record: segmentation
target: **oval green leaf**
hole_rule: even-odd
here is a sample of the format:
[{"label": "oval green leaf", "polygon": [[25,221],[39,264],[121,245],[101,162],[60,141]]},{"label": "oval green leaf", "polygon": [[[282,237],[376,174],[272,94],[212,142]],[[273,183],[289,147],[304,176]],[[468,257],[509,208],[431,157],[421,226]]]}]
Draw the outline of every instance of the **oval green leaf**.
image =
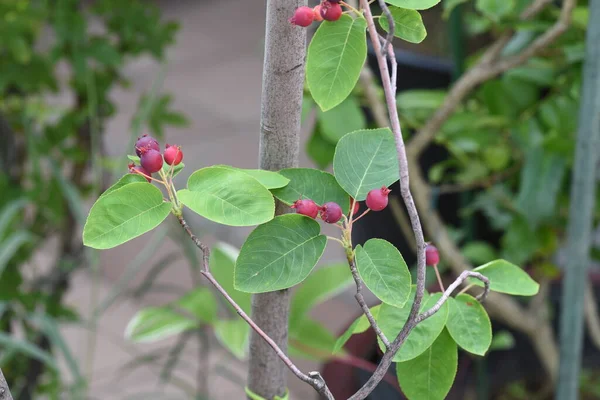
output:
[{"label": "oval green leaf", "polygon": [[356,96],[350,96],[340,104],[334,108],[326,112],[319,112],[318,119],[320,130],[324,138],[334,145],[347,133],[366,128],[366,120]]},{"label": "oval green leaf", "polygon": [[289,180],[288,185],[283,188],[272,190],[273,195],[286,204],[291,205],[300,198],[311,199],[319,205],[332,201],[339,204],[345,214],[349,211],[349,206],[350,200],[348,195],[337,182],[334,176],[326,172],[308,168],[288,168],[278,172]]},{"label": "oval green leaf", "polygon": [[444,330],[435,341],[424,353],[413,359],[396,365],[397,376],[400,387],[409,400],[441,400],[445,399],[453,384],[457,372],[458,356],[457,346],[448,332]]},{"label": "oval green leaf", "polygon": [[220,343],[236,357],[241,360],[245,359],[247,355],[250,330],[249,325],[243,319],[235,319],[231,320],[220,320],[215,323],[214,328],[214,332],[217,339]]},{"label": "oval green leaf", "polygon": [[127,326],[125,333],[126,338],[136,342],[153,342],[165,339],[196,327],[197,323],[173,310],[164,307],[149,307],[139,311],[132,319]]},{"label": "oval green leaf", "polygon": [[474,298],[467,294],[460,294],[454,298],[448,298],[449,310],[449,316],[446,325],[448,331],[456,343],[465,350],[471,353],[483,356],[489,349],[492,339],[492,332],[490,319],[486,311],[480,303]]},{"label": "oval green leaf", "polygon": [[178,299],[173,305],[183,310],[198,319],[197,321],[209,324],[213,324],[217,319],[217,304],[213,293],[207,288],[198,288],[188,292]]},{"label": "oval green leaf", "polygon": [[[479,272],[490,280],[490,290],[513,295],[528,296],[533,296],[537,294],[539,290],[539,284],[532,279],[529,275],[519,267],[505,260],[499,259],[485,264],[474,269],[475,272]],[[482,282],[471,277],[468,282],[480,286],[484,286]]]},{"label": "oval green leaf", "polygon": [[[234,288],[234,274],[235,264],[240,251],[236,248],[226,243],[219,242],[212,248],[209,262],[212,274],[222,287],[239,306],[247,313],[251,313],[251,294],[239,291]],[[228,304],[227,304],[233,314],[236,310]]]},{"label": "oval green leaf", "polygon": [[[401,8],[397,7],[388,7],[391,13],[394,21],[394,36],[411,43],[420,43],[427,37],[427,32],[421,16],[419,12],[412,9]],[[389,23],[384,13],[379,19],[380,26],[387,32],[389,32]]]},{"label": "oval green leaf", "polygon": [[83,232],[83,245],[97,249],[107,249],[115,247],[143,234],[155,228],[167,217],[171,210],[171,203],[164,201],[161,191],[156,187],[145,182],[131,183],[100,197],[90,210]]},{"label": "oval green leaf", "polygon": [[[401,362],[412,359],[418,356],[428,349],[442,331],[446,323],[448,315],[448,308],[446,302],[437,313],[419,324],[412,330],[402,347],[394,357],[394,362]],[[403,308],[394,307],[384,303],[381,308],[377,321],[380,327],[389,340],[393,340],[402,329],[408,318],[412,304],[412,300],[407,302]],[[440,299],[442,293],[437,293],[430,296],[426,295],[423,297],[423,301],[420,312],[428,310]],[[413,286],[410,298],[414,300],[415,287]],[[383,344],[379,343],[379,344],[383,351]]]},{"label": "oval green leaf", "polygon": [[248,226],[260,224],[273,219],[275,209],[274,200],[269,190],[251,176],[243,172],[226,167],[207,167],[194,172],[188,179],[188,189],[184,189],[177,192],[179,200],[193,211],[212,221],[231,226]]},{"label": "oval green leaf", "polygon": [[271,221],[257,227],[248,237],[241,249],[236,264],[234,274],[234,287],[238,290],[251,293],[258,293],[267,292],[289,288],[303,281],[310,273],[324,252],[327,240],[325,235],[321,235],[319,223],[308,217],[297,214],[289,214],[276,217]]},{"label": "oval green leaf", "polygon": [[108,188],[105,192],[100,195],[104,196],[131,183],[143,183],[148,181],[141,175],[129,173],[122,177],[114,184]]},{"label": "oval green leaf", "polygon": [[308,47],[306,72],[307,82],[313,98],[322,111],[326,111],[338,105],[351,93],[357,82],[367,56],[366,31],[366,20],[362,17],[353,18],[349,15],[343,15],[338,21],[332,22],[324,21],[317,30]]},{"label": "oval green leaf", "polygon": [[390,185],[399,179],[399,169],[394,137],[391,131],[387,128],[356,131],[346,135],[337,143],[333,165],[335,177],[342,188],[359,202],[366,199],[367,194],[370,190]]},{"label": "oval green leaf", "polygon": [[[334,354],[339,352],[352,335],[362,333],[369,329],[370,324],[366,316],[363,314],[355,320],[350,326],[337,340],[334,346],[333,352]],[[378,305],[371,308],[370,309],[372,316],[377,320],[381,306],[382,305]]]},{"label": "oval green leaf", "polygon": [[403,307],[408,299],[411,291],[411,276],[407,265],[399,251],[390,243],[381,239],[370,239],[362,246],[357,246],[355,250],[356,258],[356,264],[358,271],[366,286],[381,300],[385,303],[398,307]]},{"label": "oval green leaf", "polygon": [[386,0],[386,3],[390,4],[394,6],[400,7],[413,10],[423,10],[431,8],[439,3],[442,0]]},{"label": "oval green leaf", "polygon": [[272,189],[281,188],[285,186],[289,183],[289,179],[276,172],[266,170],[256,169],[246,169],[224,165],[217,165],[218,167],[227,168],[234,170],[240,171],[249,175],[256,179],[259,182],[268,189]]}]

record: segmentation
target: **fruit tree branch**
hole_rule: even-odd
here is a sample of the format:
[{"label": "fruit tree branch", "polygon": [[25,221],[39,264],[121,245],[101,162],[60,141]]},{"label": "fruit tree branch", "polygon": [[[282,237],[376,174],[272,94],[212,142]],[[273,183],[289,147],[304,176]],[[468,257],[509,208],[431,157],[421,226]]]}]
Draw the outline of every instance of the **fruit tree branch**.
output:
[{"label": "fruit tree branch", "polygon": [[13,400],[9,387],[3,374],[1,368],[0,370],[0,400]]},{"label": "fruit tree branch", "polygon": [[[272,338],[267,335],[243,310],[218,282],[211,273],[209,264],[210,254],[210,250],[192,231],[187,222],[182,215],[176,215],[180,224],[191,239],[202,252],[203,256],[202,258],[201,273],[227,301],[236,311],[239,316],[274,350],[276,354],[298,379],[311,385],[319,393],[329,400],[333,400],[333,397],[324,380],[318,372],[309,372],[309,375],[303,373],[281,349]],[[0,379],[0,390],[2,386],[2,382]],[[1,396],[0,400],[4,400]]]}]

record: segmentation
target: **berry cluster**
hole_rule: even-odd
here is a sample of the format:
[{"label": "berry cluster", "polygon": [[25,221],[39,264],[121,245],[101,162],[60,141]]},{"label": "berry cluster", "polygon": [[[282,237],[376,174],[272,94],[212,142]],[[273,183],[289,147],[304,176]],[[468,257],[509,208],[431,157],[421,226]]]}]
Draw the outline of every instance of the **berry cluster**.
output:
[{"label": "berry cluster", "polygon": [[150,182],[152,174],[158,172],[163,166],[163,160],[166,164],[174,166],[180,164],[183,158],[183,154],[180,146],[166,144],[165,152],[161,155],[159,144],[157,140],[146,134],[140,138],[139,137],[135,145],[135,151],[140,159],[140,166],[135,166],[134,163],[129,164],[129,169],[130,173],[135,173],[143,175]]},{"label": "berry cluster", "polygon": [[337,21],[341,16],[343,11],[340,4],[340,0],[323,0],[320,4],[312,8],[305,6],[297,8],[293,16],[289,19],[289,22],[295,25],[303,27],[307,27],[314,21],[320,22],[324,20],[329,21]]}]

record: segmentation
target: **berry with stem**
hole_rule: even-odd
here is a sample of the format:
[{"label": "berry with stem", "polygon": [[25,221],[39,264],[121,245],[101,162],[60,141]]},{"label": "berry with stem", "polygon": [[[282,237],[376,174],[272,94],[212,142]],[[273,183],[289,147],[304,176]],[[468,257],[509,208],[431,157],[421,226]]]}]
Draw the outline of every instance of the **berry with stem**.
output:
[{"label": "berry with stem", "polygon": [[312,8],[305,6],[297,8],[293,16],[288,21],[294,25],[303,27],[307,27],[313,22],[314,18],[314,13]]},{"label": "berry with stem", "polygon": [[321,5],[319,4],[313,8],[314,20],[315,21],[319,22],[323,21],[323,17],[321,15]]},{"label": "berry with stem", "polygon": [[386,208],[388,204],[388,196],[391,190],[384,186],[379,189],[374,189],[368,192],[366,200],[366,204],[368,208],[374,211],[380,211]]},{"label": "berry with stem", "polygon": [[337,203],[333,202],[326,202],[321,208],[320,215],[323,220],[324,221],[331,224],[337,223],[342,217],[343,213],[341,207]]},{"label": "berry with stem", "polygon": [[164,161],[169,165],[176,165],[180,164],[183,158],[183,154],[180,146],[171,145],[167,144],[164,153]]},{"label": "berry with stem", "polygon": [[146,134],[145,133],[142,137],[138,138],[138,139],[135,145],[135,150],[138,157],[141,157],[143,148],[144,149],[152,149],[158,151],[160,151],[160,149],[158,141],[150,136]]},{"label": "berry with stem", "polygon": [[308,216],[314,219],[317,217],[319,211],[319,207],[313,200],[307,199],[300,199],[293,203],[294,204],[290,207],[295,209],[297,213]]},{"label": "berry with stem", "polygon": [[432,266],[436,266],[439,262],[440,259],[438,250],[434,245],[428,244],[425,249],[426,261],[426,265]]},{"label": "berry with stem", "polygon": [[321,7],[320,12],[323,19],[329,21],[335,21],[339,20],[343,12],[340,4],[338,3],[327,1],[321,2]]},{"label": "berry with stem", "polygon": [[159,151],[152,149],[142,148],[142,154],[140,160],[141,166],[147,171],[151,173],[158,172],[162,167],[163,163],[163,159],[162,155]]},{"label": "berry with stem", "polygon": [[135,164],[131,162],[128,166],[129,168],[129,172],[133,174],[143,175],[145,179],[149,182],[151,182],[151,174],[147,171],[141,166],[135,166]]}]

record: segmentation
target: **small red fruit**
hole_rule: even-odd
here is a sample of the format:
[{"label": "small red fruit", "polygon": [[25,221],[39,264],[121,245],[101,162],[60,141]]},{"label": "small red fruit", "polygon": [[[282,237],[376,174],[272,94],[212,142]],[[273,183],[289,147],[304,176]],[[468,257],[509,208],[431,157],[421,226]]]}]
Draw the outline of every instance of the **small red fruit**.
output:
[{"label": "small red fruit", "polygon": [[309,199],[298,199],[290,208],[294,208],[298,214],[306,215],[314,219],[318,216],[319,208],[315,202]]},{"label": "small red fruit", "polygon": [[314,20],[315,21],[319,22],[323,21],[323,17],[321,15],[321,5],[318,5],[313,8]]},{"label": "small red fruit", "polygon": [[341,218],[343,213],[341,207],[337,203],[333,202],[326,202],[321,208],[320,214],[322,219],[326,222],[332,224],[337,223]]},{"label": "small red fruit", "polygon": [[367,195],[366,201],[367,207],[374,211],[380,211],[384,209],[388,204],[388,195],[391,190],[384,186],[379,189],[374,189],[370,191]]},{"label": "small red fruit", "polygon": [[342,9],[339,3],[329,1],[325,1],[321,3],[321,8],[320,12],[323,19],[329,21],[335,21],[339,20],[342,14]]},{"label": "small red fruit", "polygon": [[305,6],[303,6],[296,9],[294,16],[289,19],[289,22],[295,25],[303,27],[307,27],[313,22],[314,18],[314,13],[312,8]]},{"label": "small red fruit", "polygon": [[140,160],[141,166],[147,171],[151,173],[158,172],[162,167],[163,163],[163,159],[162,155],[159,151],[152,149],[142,148],[142,154]]},{"label": "small red fruit", "polygon": [[129,168],[129,172],[133,174],[142,174],[148,182],[152,182],[150,178],[148,178],[152,175],[146,171],[142,166],[135,166],[135,164],[131,162],[128,166]]},{"label": "small red fruit", "polygon": [[139,137],[135,145],[135,150],[138,157],[141,157],[143,147],[144,148],[153,149],[157,151],[160,151],[160,149],[158,141],[150,136],[146,134],[144,134],[140,139]]},{"label": "small red fruit", "polygon": [[438,249],[434,246],[430,244],[429,243],[426,247],[425,251],[426,259],[426,265],[428,265],[433,266],[438,264],[440,259]]},{"label": "small red fruit", "polygon": [[171,145],[167,144],[164,153],[164,158],[165,162],[169,165],[176,165],[180,164],[183,158],[183,154],[180,146]]}]

